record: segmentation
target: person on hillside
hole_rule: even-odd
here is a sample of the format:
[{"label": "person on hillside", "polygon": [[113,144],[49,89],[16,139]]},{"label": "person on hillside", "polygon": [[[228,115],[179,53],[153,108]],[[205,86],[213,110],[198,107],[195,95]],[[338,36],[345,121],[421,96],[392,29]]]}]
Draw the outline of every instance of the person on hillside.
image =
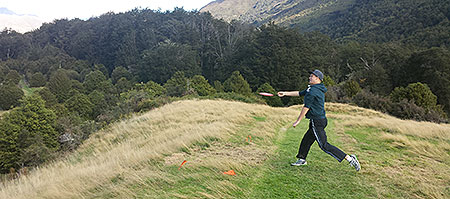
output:
[{"label": "person on hillside", "polygon": [[296,156],[298,160],[290,165],[295,166],[307,165],[306,158],[312,144],[317,141],[319,146],[322,150],[336,159],[340,162],[345,159],[358,171],[360,170],[360,165],[358,160],[355,155],[348,155],[336,147],[328,143],[326,133],[324,129],[327,125],[327,120],[324,108],[325,96],[327,89],[322,83],[323,79],[323,73],[319,70],[313,70],[309,77],[309,83],[308,88],[302,91],[282,91],[278,92],[278,97],[291,96],[304,96],[304,105],[297,120],[294,122],[293,127],[295,128],[305,116],[310,119],[308,131],[304,135],[300,145],[298,153]]}]

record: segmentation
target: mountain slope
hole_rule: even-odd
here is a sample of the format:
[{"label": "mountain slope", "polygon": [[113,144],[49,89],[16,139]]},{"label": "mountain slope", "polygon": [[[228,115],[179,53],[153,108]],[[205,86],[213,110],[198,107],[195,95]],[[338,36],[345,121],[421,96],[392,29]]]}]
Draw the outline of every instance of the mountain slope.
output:
[{"label": "mountain slope", "polygon": [[1,9],[0,7],[0,29],[2,30],[6,28],[10,29],[9,28],[21,33],[25,33],[26,32],[31,31],[40,27],[44,21],[45,20],[43,20],[36,16],[30,15],[23,15],[17,14],[10,10],[6,8],[2,7]]},{"label": "mountain slope", "polygon": [[258,0],[241,2],[241,4],[251,4],[250,9],[245,8],[233,10],[240,13],[231,15],[229,11],[233,7],[232,0],[224,0],[207,5],[199,11],[204,12],[209,11],[214,16],[228,20],[237,19],[259,25],[267,23],[272,21],[286,26],[297,27],[306,32],[313,31],[319,31],[326,34],[335,39],[344,40],[358,40],[372,42],[390,42],[395,41],[427,47],[438,46],[450,46],[450,38],[446,36],[450,29],[450,1],[440,0],[413,0],[415,1],[405,0],[392,1],[386,0],[327,0],[323,1],[307,0],[282,0],[278,1]]},{"label": "mountain slope", "polygon": [[[300,107],[280,108],[226,101],[191,100],[176,102],[116,124],[93,135],[73,154],[63,160],[38,169],[16,182],[1,184],[0,198],[199,198],[245,198],[264,197],[290,198],[294,196],[301,198],[319,197],[346,198],[350,196],[361,198],[393,197],[404,198],[443,198],[449,194],[446,188],[450,179],[450,143],[450,126],[430,123],[399,120],[374,111],[340,104],[327,104],[329,123],[327,130],[330,142],[347,152],[358,154],[363,169],[357,173],[344,162],[340,164],[313,144],[307,167],[291,167],[288,163],[293,160],[300,140],[309,123],[303,121],[298,128],[288,128],[297,116]],[[229,176],[222,173],[231,169],[236,172],[237,176]],[[181,168],[180,165],[184,160],[188,160]]]},{"label": "mountain slope", "polygon": [[297,18],[305,18],[327,9],[330,7],[338,7],[353,1],[353,0],[340,1],[332,0],[319,1],[305,0],[281,0],[277,1],[269,0],[246,0],[242,1],[232,0],[221,0],[212,2],[201,9],[200,12],[209,12],[217,18],[222,18],[228,21],[235,19],[255,24],[262,24],[273,20],[276,23],[284,23],[289,24],[293,20]]}]

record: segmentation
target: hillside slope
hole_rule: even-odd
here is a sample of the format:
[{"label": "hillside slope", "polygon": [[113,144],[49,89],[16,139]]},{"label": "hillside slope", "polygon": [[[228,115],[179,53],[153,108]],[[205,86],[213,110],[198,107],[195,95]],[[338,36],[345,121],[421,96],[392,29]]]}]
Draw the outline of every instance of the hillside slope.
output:
[{"label": "hillside slope", "polygon": [[450,30],[450,1],[440,0],[417,0],[413,1],[405,0],[394,1],[384,0],[327,0],[323,1],[307,0],[281,0],[277,1],[261,0],[246,0],[239,3],[245,6],[234,7],[234,0],[222,0],[211,3],[200,10],[202,12],[210,12],[213,16],[227,20],[236,19],[259,25],[271,22],[297,28],[304,32],[319,31],[328,35],[334,39],[345,40],[356,40],[372,42],[391,42],[395,41],[427,47],[440,46],[450,46],[450,40],[446,35]]},{"label": "hillside slope", "polygon": [[333,0],[318,1],[306,0],[280,0],[276,1],[270,0],[245,0],[241,1],[233,0],[220,0],[218,1],[214,1],[202,8],[199,12],[210,12],[215,18],[222,18],[227,21],[230,21],[236,19],[255,24],[262,24],[273,20],[276,23],[283,23],[288,24],[292,23],[292,20],[298,18],[305,18],[327,9],[327,7],[338,7],[354,0],[344,0],[339,1]]},{"label": "hillside slope", "polygon": [[[202,100],[189,100],[176,102],[118,123],[93,135],[75,152],[64,160],[53,163],[32,172],[27,176],[13,182],[2,184],[0,190],[0,198],[205,198],[240,198],[269,197],[287,198],[292,197],[307,198],[311,196],[341,198],[352,196],[362,198],[392,197],[421,198],[444,198],[449,195],[448,185],[450,181],[450,126],[423,122],[404,121],[373,111],[340,104],[327,104],[329,123],[327,130],[330,142],[350,153],[357,153],[363,168],[358,174],[344,162],[340,164],[323,152],[314,144],[312,148],[308,166],[300,168],[287,166],[294,158],[300,139],[307,127],[307,121],[303,121],[297,129],[290,128],[291,123],[297,116],[300,107],[278,108],[237,102]],[[229,176],[222,173],[231,169],[236,172],[237,176]],[[186,164],[179,166],[186,159]],[[341,188],[336,190],[338,184]]]}]

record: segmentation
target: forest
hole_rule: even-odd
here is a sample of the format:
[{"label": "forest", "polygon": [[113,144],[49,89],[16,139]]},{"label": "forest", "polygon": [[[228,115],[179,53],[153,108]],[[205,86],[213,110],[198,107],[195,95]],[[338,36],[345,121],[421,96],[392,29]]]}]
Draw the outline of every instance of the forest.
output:
[{"label": "forest", "polygon": [[303,103],[301,98],[260,97],[254,94],[261,91],[274,93],[279,90],[302,90],[306,88],[310,71],[318,68],[325,73],[324,83],[329,89],[326,96],[328,102],[349,103],[381,111],[403,119],[437,122],[447,122],[450,111],[450,52],[446,46],[434,41],[425,45],[412,45],[390,40],[377,43],[352,40],[338,40],[318,31],[305,32],[271,23],[260,26],[256,26],[237,21],[227,22],[213,18],[210,14],[176,8],[172,11],[158,11],[146,9],[136,9],[123,13],[107,13],[87,20],[73,19],[62,19],[44,24],[37,30],[23,34],[7,29],[0,32],[0,111],[0,173],[16,172],[21,169],[40,165],[75,149],[94,132],[113,122],[127,117],[131,114],[150,110],[176,100],[189,98],[238,100],[251,103],[265,103],[272,106],[287,106]]}]

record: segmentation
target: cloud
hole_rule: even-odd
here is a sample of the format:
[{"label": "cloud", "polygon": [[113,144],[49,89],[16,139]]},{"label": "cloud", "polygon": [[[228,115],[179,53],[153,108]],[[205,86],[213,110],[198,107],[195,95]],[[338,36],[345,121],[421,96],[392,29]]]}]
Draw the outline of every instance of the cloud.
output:
[{"label": "cloud", "polygon": [[10,28],[18,32],[23,33],[36,29],[40,27],[44,21],[41,19],[35,16],[23,15],[23,16],[8,14],[0,14],[0,29],[2,30],[6,28]]}]

